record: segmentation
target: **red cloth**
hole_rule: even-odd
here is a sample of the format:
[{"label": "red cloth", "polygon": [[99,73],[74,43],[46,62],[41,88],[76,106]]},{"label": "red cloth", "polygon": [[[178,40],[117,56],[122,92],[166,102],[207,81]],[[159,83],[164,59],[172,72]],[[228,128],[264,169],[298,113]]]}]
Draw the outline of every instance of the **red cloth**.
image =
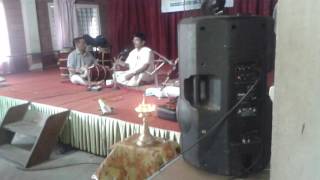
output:
[{"label": "red cloth", "polygon": [[109,0],[108,3],[107,17],[108,27],[108,39],[112,45],[112,51],[113,55],[117,55],[124,48],[133,46],[131,41],[133,34],[137,32],[144,32],[147,37],[147,46],[172,59],[177,58],[177,25],[180,20],[185,17],[198,15],[200,11],[194,11],[171,13],[161,13],[161,0]]},{"label": "red cloth", "polygon": [[[132,41],[132,35],[137,32],[144,32],[147,36],[147,44],[148,46],[171,59],[177,58],[177,25],[180,20],[185,17],[196,16],[201,15],[201,10],[171,13],[161,13],[161,0],[109,0],[108,3],[107,15],[108,29],[108,39],[113,46],[112,51],[113,56],[117,55],[122,49],[132,46],[131,39]],[[240,13],[243,14],[250,14],[267,16],[272,15],[273,10],[276,0],[235,0],[235,7],[226,9],[226,13],[231,15]]]}]

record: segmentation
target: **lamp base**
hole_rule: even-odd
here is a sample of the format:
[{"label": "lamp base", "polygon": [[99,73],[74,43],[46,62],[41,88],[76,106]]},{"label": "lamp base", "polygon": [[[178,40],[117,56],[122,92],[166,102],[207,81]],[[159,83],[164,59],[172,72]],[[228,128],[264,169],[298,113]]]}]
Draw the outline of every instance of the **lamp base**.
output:
[{"label": "lamp base", "polygon": [[160,143],[161,143],[161,142],[149,134],[140,134],[137,140],[136,145],[141,147],[150,146],[156,145]]}]

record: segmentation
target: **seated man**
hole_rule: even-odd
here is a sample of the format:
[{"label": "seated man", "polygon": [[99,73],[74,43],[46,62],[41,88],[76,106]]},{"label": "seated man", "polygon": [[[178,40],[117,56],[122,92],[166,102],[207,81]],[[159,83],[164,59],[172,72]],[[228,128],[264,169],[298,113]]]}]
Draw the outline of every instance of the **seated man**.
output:
[{"label": "seated man", "polygon": [[92,55],[92,54],[86,51],[87,46],[85,41],[83,37],[79,37],[74,39],[74,45],[76,49],[69,54],[67,62],[67,68],[68,66],[70,80],[73,84],[88,85],[87,78],[87,68],[93,65],[96,64],[96,60]]},{"label": "seated man", "polygon": [[121,67],[127,69],[126,71],[115,71],[113,75],[116,82],[125,86],[138,86],[144,83],[151,83],[154,79],[153,75],[148,74],[147,72],[151,72],[154,70],[154,66],[153,62],[154,58],[151,48],[145,47],[145,37],[143,33],[136,33],[133,38],[133,42],[135,49],[131,51],[125,62],[121,61],[122,60],[117,60],[115,64],[115,70],[119,70]]}]

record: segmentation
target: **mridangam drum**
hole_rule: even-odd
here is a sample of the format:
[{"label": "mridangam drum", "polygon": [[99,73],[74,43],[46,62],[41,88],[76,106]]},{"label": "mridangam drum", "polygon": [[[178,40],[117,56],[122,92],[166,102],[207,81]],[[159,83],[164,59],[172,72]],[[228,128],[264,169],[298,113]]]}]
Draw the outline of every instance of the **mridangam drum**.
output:
[{"label": "mridangam drum", "polygon": [[111,77],[111,73],[110,69],[106,66],[99,65],[95,65],[93,66],[88,69],[89,71],[90,82],[91,81],[98,81],[105,80]]}]

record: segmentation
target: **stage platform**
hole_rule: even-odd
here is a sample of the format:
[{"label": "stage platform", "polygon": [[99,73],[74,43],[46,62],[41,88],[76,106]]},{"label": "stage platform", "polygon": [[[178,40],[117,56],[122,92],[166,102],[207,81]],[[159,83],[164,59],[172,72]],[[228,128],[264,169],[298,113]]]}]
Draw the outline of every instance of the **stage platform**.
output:
[{"label": "stage platform", "polygon": [[[106,88],[98,92],[88,92],[85,87],[71,84],[70,82],[61,80],[58,69],[52,69],[41,72],[33,72],[10,75],[6,76],[7,86],[0,88],[0,118],[1,120],[9,107],[28,101],[32,103],[31,107],[44,113],[48,114],[65,109],[71,110],[69,120],[60,136],[61,143],[69,144],[75,148],[95,154],[103,156],[107,155],[109,149],[111,145],[131,135],[140,131],[142,121],[138,117],[134,109],[142,100],[143,91],[136,89],[131,89],[123,88],[119,90],[114,90]],[[158,118],[154,115],[150,119],[149,123],[151,127],[152,134],[156,136],[172,140],[179,142],[180,135],[178,123],[164,120]],[[115,108],[115,114],[108,116],[100,116],[98,101],[99,98],[103,98],[110,106]],[[166,99],[160,99],[153,97],[146,97],[147,103],[161,104],[167,101]]]}]

